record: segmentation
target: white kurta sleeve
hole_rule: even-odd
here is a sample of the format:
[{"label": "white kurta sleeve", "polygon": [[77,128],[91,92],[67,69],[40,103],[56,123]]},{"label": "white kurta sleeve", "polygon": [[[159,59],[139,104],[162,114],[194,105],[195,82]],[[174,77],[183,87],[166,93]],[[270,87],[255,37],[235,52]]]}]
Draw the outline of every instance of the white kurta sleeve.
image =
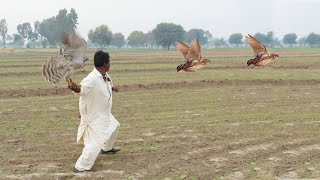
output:
[{"label": "white kurta sleeve", "polygon": [[80,96],[84,96],[87,95],[95,84],[94,77],[87,77],[83,79],[80,83],[81,86],[81,90],[79,94]]},{"label": "white kurta sleeve", "polygon": [[83,85],[81,85],[81,91],[79,93],[80,96],[84,96],[88,94],[89,93],[91,88]]}]

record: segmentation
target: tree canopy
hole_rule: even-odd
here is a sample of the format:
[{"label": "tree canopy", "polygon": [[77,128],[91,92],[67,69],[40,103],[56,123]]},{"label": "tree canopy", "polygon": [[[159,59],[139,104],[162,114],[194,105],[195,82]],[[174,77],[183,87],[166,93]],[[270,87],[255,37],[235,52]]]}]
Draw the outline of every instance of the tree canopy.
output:
[{"label": "tree canopy", "polygon": [[311,47],[315,47],[320,46],[320,36],[319,34],[311,33],[306,37],[305,42],[308,43]]},{"label": "tree canopy", "polygon": [[58,15],[52,17],[44,20],[39,24],[38,31],[40,35],[46,38],[51,46],[56,46],[57,43],[60,42],[61,36],[65,33],[69,32],[72,28],[76,28],[78,21],[77,23],[78,18],[77,14],[74,9],[70,9],[70,13],[65,9],[60,9]]},{"label": "tree canopy", "polygon": [[145,42],[144,33],[141,31],[133,31],[128,37],[128,45],[129,45],[136,48],[141,47],[145,44]]},{"label": "tree canopy", "polygon": [[[140,48],[157,48],[161,47],[169,49],[174,46],[178,40],[182,40],[188,44],[194,39],[198,39],[201,45],[223,47],[227,47],[230,45],[235,45],[236,47],[243,43],[243,35],[240,33],[231,34],[228,39],[221,37],[217,37],[213,38],[212,34],[206,30],[195,28],[185,31],[181,25],[172,23],[159,23],[153,30],[146,33],[139,30],[133,31],[127,38],[120,32],[113,34],[108,25],[102,25],[95,27],[88,32],[89,46],[109,47],[110,46],[120,48],[127,44],[131,47]],[[61,44],[61,37],[64,33],[68,33],[72,29],[77,27],[78,21],[78,15],[73,7],[68,13],[68,9],[60,9],[56,15],[40,21],[30,22],[24,22],[16,26],[17,32],[16,34],[8,34],[8,29],[6,19],[0,19],[0,42],[4,47],[8,46],[23,47],[26,43],[28,48],[31,47],[40,46],[47,47],[47,45],[54,47]],[[297,47],[320,47],[320,34],[311,33],[298,39],[297,34],[293,33],[286,34],[282,37],[282,41],[275,37],[273,31],[270,31],[265,34],[258,32],[253,36],[265,45],[271,47],[283,47],[283,45],[288,45],[291,47],[296,44]]]},{"label": "tree canopy", "polygon": [[111,30],[110,29],[107,25],[101,25],[95,28],[97,29],[94,30],[90,30],[88,34],[88,36],[89,40],[93,42],[95,44],[99,45],[100,47],[104,47],[109,46],[112,40],[113,35]]},{"label": "tree canopy", "polygon": [[223,38],[216,38],[212,40],[214,41],[213,42],[214,46],[219,47],[227,47],[227,43],[225,39]]},{"label": "tree canopy", "polygon": [[156,27],[152,32],[154,36],[155,40],[155,42],[159,45],[163,47],[167,47],[168,51],[172,45],[179,40],[182,39],[185,32],[185,31],[181,25],[177,25],[173,23],[161,23],[156,26]]},{"label": "tree canopy", "polygon": [[294,33],[289,33],[291,34],[286,34],[283,38],[283,42],[284,44],[288,44],[292,47],[293,44],[297,44],[297,35]]},{"label": "tree canopy", "polygon": [[116,47],[119,48],[123,47],[126,43],[124,36],[122,33],[115,33],[112,38],[111,45]]},{"label": "tree canopy", "polygon": [[0,22],[0,34],[2,38],[4,49],[6,46],[6,38],[8,30],[6,21],[5,19],[1,19]]},{"label": "tree canopy", "polygon": [[244,42],[242,42],[243,36],[241,33],[234,33],[236,34],[231,34],[228,41],[229,41],[230,44],[235,44],[236,46],[236,47]]},{"label": "tree canopy", "polygon": [[191,29],[185,33],[184,36],[184,40],[188,43],[190,43],[193,39],[197,38],[199,40],[200,44],[207,44],[208,42],[212,37],[211,33],[209,31],[205,31],[202,29]]}]

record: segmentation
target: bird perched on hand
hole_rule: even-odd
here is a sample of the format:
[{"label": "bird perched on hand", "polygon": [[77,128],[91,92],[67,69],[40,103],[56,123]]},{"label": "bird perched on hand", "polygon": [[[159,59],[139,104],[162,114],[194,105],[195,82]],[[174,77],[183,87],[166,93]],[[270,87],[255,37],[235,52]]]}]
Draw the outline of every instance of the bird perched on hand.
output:
[{"label": "bird perched on hand", "polygon": [[254,58],[247,61],[247,66],[253,65],[256,66],[264,66],[274,61],[276,57],[280,57],[279,56],[278,54],[270,54],[267,50],[265,46],[259,41],[255,38],[249,34],[246,37],[248,43],[251,47],[253,50],[254,54]]},{"label": "bird perched on hand", "polygon": [[66,81],[73,75],[79,71],[76,71],[82,69],[88,59],[85,55],[86,51],[86,44],[85,40],[78,35],[75,30],[76,29],[72,29],[69,33],[63,35],[61,40],[64,47],[64,56],[65,60],[59,59],[52,57],[49,58],[48,61],[43,64],[43,69],[42,73],[45,79],[49,82],[53,84],[55,84],[59,83],[62,78],[65,77]]},{"label": "bird perched on hand", "polygon": [[179,40],[176,45],[177,45],[178,50],[182,53],[186,61],[184,64],[179,64],[181,65],[177,66],[177,72],[184,71],[190,72],[194,72],[197,70],[202,68],[207,65],[208,62],[210,62],[210,60],[202,58],[200,46],[198,39],[193,39],[190,45],[190,47],[181,41]]}]

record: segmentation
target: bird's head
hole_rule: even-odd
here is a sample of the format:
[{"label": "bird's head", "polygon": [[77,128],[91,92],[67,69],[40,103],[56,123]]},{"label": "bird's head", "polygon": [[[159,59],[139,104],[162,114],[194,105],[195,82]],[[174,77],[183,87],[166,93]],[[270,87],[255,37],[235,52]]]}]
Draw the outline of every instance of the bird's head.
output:
[{"label": "bird's head", "polygon": [[247,67],[249,67],[252,63],[253,65],[253,59],[251,59],[247,61]]},{"label": "bird's head", "polygon": [[202,59],[208,62],[211,62],[211,60],[207,59]]},{"label": "bird's head", "polygon": [[183,70],[183,64],[182,63],[181,65],[177,66],[176,70],[177,68],[177,72],[179,72]]}]

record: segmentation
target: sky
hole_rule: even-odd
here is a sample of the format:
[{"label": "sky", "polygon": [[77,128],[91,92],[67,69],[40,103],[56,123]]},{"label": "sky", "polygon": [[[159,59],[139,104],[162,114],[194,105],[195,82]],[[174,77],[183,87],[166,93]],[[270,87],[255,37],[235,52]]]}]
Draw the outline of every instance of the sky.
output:
[{"label": "sky", "polygon": [[137,30],[148,32],[155,28],[158,23],[165,22],[170,22],[182,25],[186,31],[195,28],[209,30],[214,37],[221,37],[228,38],[232,33],[253,34],[257,32],[266,33],[273,30],[276,37],[281,38],[286,34],[294,32],[300,37],[305,36],[312,32],[320,34],[320,0],[1,0],[0,13],[0,19],[6,19],[8,26],[8,33],[12,34],[17,32],[16,28],[18,24],[26,22],[33,22],[37,20],[41,21],[51,17],[57,15],[59,10],[65,8],[69,11],[73,7],[78,15],[78,30],[82,36],[86,38],[89,30],[101,25],[108,25],[113,33],[121,32],[127,37],[132,31]]}]

